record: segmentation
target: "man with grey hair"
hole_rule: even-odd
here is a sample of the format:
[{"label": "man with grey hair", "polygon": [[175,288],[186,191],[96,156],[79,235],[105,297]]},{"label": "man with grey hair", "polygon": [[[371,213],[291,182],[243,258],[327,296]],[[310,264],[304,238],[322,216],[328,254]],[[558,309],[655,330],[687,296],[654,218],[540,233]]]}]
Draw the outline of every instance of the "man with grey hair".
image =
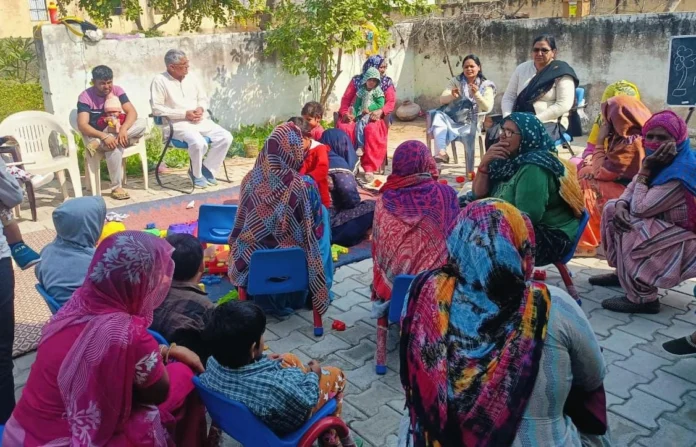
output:
[{"label": "man with grey hair", "polygon": [[[151,104],[154,115],[167,117],[171,120],[173,128],[173,138],[187,143],[192,166],[189,173],[196,188],[205,188],[209,185],[216,185],[215,173],[221,167],[232,141],[231,133],[212,121],[207,113],[208,99],[196,78],[189,75],[189,62],[184,51],[172,49],[165,54],[166,71],[156,76],[151,85]],[[211,141],[209,151],[207,137]]]}]

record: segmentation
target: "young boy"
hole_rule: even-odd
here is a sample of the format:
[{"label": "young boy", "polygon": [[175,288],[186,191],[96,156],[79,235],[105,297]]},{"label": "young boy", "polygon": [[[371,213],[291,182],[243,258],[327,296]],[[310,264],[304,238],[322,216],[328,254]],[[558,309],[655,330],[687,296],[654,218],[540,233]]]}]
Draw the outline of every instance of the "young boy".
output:
[{"label": "young boy", "polygon": [[[343,372],[337,368],[320,366],[318,362],[312,360],[306,367],[292,354],[264,356],[264,335],[266,324],[266,316],[258,306],[248,301],[237,302],[233,301],[216,306],[202,336],[211,348],[211,356],[207,362],[206,371],[199,377],[204,386],[243,404],[276,434],[283,436],[298,430],[313,414],[332,398],[336,398],[338,403],[335,415],[340,417],[343,393],[347,383]],[[350,435],[339,441],[333,429],[320,437],[320,446],[335,446],[352,447],[356,445]]]},{"label": "young boy", "polygon": [[204,254],[200,241],[194,236],[187,234],[171,234],[166,239],[174,248],[172,255],[175,264],[171,288],[165,300],[154,312],[152,329],[164,336],[166,340],[186,347],[195,352],[204,363],[210,354],[207,344],[202,341],[202,333],[215,305],[211,302],[206,293],[201,290],[198,285],[204,270]]},{"label": "young boy", "polygon": [[[38,263],[41,259],[39,254],[24,243],[22,235],[19,226],[13,218],[11,209],[0,205],[0,221],[2,225],[4,235],[10,248],[12,258],[20,269],[25,270]],[[8,174],[16,179],[20,184],[24,181],[30,181],[31,175],[16,167],[7,167],[6,169]],[[7,143],[16,144],[16,141],[10,137],[0,137],[0,146]]]},{"label": "young boy", "polygon": [[362,85],[356,95],[356,99],[354,103],[354,109],[353,113],[356,118],[356,137],[357,145],[356,153],[360,158],[364,153],[364,130],[370,119],[370,113],[384,107],[385,101],[385,96],[380,86],[380,72],[375,68],[371,66],[365,73],[362,79]]},{"label": "young boy", "polygon": [[324,129],[320,124],[324,114],[324,110],[320,103],[312,101],[305,104],[301,111],[301,115],[308,123],[311,129],[311,138],[316,141],[319,141],[323,135]]},{"label": "young boy", "polygon": [[331,199],[329,185],[329,147],[318,142],[312,138],[310,125],[304,118],[298,117],[293,117],[288,120],[296,125],[301,131],[306,154],[305,160],[302,167],[299,172],[302,175],[307,175],[311,177],[315,180],[321,199],[323,205],[328,209],[331,207]]}]

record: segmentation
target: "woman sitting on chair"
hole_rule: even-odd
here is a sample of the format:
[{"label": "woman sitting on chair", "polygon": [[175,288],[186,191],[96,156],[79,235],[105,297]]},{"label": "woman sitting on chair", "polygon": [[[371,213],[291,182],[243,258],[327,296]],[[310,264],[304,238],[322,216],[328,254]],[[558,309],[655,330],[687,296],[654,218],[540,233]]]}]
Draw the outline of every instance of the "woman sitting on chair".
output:
[{"label": "woman sitting on chair", "polygon": [[[244,178],[241,185],[239,210],[229,239],[230,249],[229,276],[233,285],[247,288],[248,273],[252,254],[257,250],[296,247],[300,247],[305,251],[309,276],[309,289],[315,310],[322,314],[326,312],[329,304],[329,294],[333,272],[330,244],[330,228],[328,212],[322,205],[315,182],[308,176],[301,176],[299,172],[312,140],[302,138],[302,131],[293,123],[289,122],[277,126],[267,140],[252,169]],[[278,296],[251,297],[268,313],[286,315],[304,305],[308,293],[301,292]]]},{"label": "woman sitting on chair", "polygon": [[185,347],[159,345],[147,330],[153,319],[153,312],[164,300],[171,284],[174,266],[171,256],[173,248],[164,240],[140,231],[127,231],[110,236],[100,243],[83,284],[53,319],[44,327],[36,358],[20,400],[4,430],[3,445],[20,446],[56,445],[181,446],[203,446],[207,441],[205,412],[192,383],[193,374],[204,372],[199,357]]},{"label": "woman sitting on chair", "polygon": [[[563,134],[569,126],[569,113],[575,101],[575,88],[579,85],[579,80],[573,69],[565,62],[556,59],[557,50],[555,38],[545,33],[534,40],[532,52],[533,60],[522,63],[515,70],[510,80],[501,102],[502,112],[504,117],[513,112],[522,112],[534,114],[543,123],[553,142],[560,140]],[[560,118],[560,128],[558,124]]]},{"label": "woman sitting on chair", "polygon": [[382,109],[371,112],[370,123],[364,128],[364,138],[365,142],[364,153],[359,160],[365,172],[366,180],[370,183],[373,179],[373,175],[381,166],[387,155],[388,124],[382,119],[394,110],[396,99],[396,90],[392,79],[385,75],[387,67],[387,60],[378,54],[370,57],[363,65],[361,74],[354,76],[343,94],[339,111],[339,120],[336,124],[337,128],[346,132],[355,146],[356,142],[356,118],[353,113],[352,109],[357,97],[357,93],[360,88],[362,78],[369,68],[377,68],[381,76],[381,83],[380,87],[384,93],[386,103]]},{"label": "woman sitting on chair", "polygon": [[576,176],[577,172],[575,166],[569,166],[557,156],[555,146],[541,121],[530,113],[513,113],[501,122],[500,141],[489,148],[480,164],[468,200],[495,197],[507,201],[529,216],[534,227],[537,248],[535,255],[536,266],[542,266],[558,262],[572,250],[583,209],[583,198]]},{"label": "woman sitting on chair", "polygon": [[617,312],[654,314],[660,311],[658,288],[671,288],[688,279],[696,277],[696,183],[696,155],[690,147],[687,124],[672,111],[663,111],[652,116],[645,124],[642,130],[646,155],[639,172],[618,200],[609,201],[603,211],[601,223],[602,241],[608,264],[616,269],[615,273],[590,277],[592,285],[621,286],[625,291],[627,296],[607,299],[601,303],[604,308]]},{"label": "woman sitting on chair", "polygon": [[[489,113],[493,108],[496,91],[496,85],[491,81],[487,80],[483,74],[480,60],[475,54],[465,56],[462,65],[462,73],[450,80],[447,87],[440,96],[440,103],[445,106],[451,105],[445,113],[442,108],[430,111],[432,118],[430,131],[433,136],[435,146],[433,154],[437,163],[449,163],[449,156],[446,151],[448,144],[461,137],[464,142],[467,169],[473,171],[474,167],[476,137],[479,113]],[[467,108],[471,111],[467,123],[456,122],[450,115],[456,116],[459,111]]]}]

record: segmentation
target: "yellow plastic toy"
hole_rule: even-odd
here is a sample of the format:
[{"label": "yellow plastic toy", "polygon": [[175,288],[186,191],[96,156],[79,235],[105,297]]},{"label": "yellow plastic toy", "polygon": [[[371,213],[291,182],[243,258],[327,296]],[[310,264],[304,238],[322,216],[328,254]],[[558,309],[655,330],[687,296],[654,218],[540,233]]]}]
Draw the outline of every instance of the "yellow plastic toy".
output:
[{"label": "yellow plastic toy", "polygon": [[378,29],[370,22],[367,22],[360,26],[364,31],[367,42],[365,53],[368,57],[379,53],[379,47],[378,43],[379,33]]},{"label": "yellow plastic toy", "polygon": [[102,231],[101,235],[97,243],[97,245],[104,239],[116,233],[126,231],[125,225],[121,222],[114,221],[110,221],[105,224]]},{"label": "yellow plastic toy", "polygon": [[332,259],[334,261],[338,261],[339,255],[342,254],[347,254],[349,253],[349,249],[345,247],[335,244],[331,245]]}]

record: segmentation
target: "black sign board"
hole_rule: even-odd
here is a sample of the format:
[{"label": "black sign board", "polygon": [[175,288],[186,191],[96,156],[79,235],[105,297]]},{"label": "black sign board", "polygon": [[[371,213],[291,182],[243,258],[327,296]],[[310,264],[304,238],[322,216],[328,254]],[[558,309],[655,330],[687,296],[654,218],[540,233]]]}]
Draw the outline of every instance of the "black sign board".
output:
[{"label": "black sign board", "polygon": [[696,106],[696,36],[675,36],[670,39],[668,82],[667,101],[667,105],[671,107],[692,107]]}]

